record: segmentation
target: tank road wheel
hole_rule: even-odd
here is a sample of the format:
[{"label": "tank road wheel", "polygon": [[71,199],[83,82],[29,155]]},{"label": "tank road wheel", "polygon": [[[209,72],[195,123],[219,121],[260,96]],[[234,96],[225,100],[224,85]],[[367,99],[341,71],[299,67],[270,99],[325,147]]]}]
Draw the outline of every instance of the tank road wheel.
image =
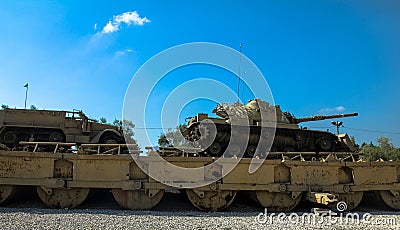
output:
[{"label": "tank road wheel", "polygon": [[0,185],[0,204],[9,201],[14,195],[16,193],[17,187],[12,185]]},{"label": "tank road wheel", "polygon": [[257,147],[253,145],[249,145],[246,149],[246,152],[249,157],[253,157],[256,151]]},{"label": "tank road wheel", "polygon": [[285,212],[290,211],[296,207],[302,199],[302,194],[298,194],[295,198],[291,193],[279,192],[257,191],[255,193],[257,201],[265,208],[269,211],[274,212]]},{"label": "tank road wheel", "polygon": [[139,190],[128,190],[116,189],[112,189],[112,193],[115,199],[121,207],[128,209],[137,210],[148,210],[156,206],[161,200],[164,194],[164,190],[145,190],[147,191]]},{"label": "tank road wheel", "polygon": [[334,141],[330,138],[326,137],[323,137],[318,140],[317,144],[320,150],[325,151],[330,151],[334,149],[335,145]]},{"label": "tank road wheel", "polygon": [[217,142],[213,142],[208,149],[208,150],[211,154],[213,156],[219,156],[221,153],[222,148],[221,144],[220,144]]},{"label": "tank road wheel", "polygon": [[52,208],[74,208],[78,206],[83,203],[89,194],[90,189],[86,188],[67,188],[69,189],[60,188],[49,190],[49,193],[45,191],[42,187],[37,187],[37,192],[41,200],[48,206]]},{"label": "tank road wheel", "polygon": [[388,191],[384,190],[386,191],[379,191],[381,197],[385,204],[394,209],[400,210],[400,192],[398,191]]},{"label": "tank road wheel", "polygon": [[332,209],[338,209],[337,204],[342,201],[346,203],[347,206],[346,207],[343,211],[347,211],[353,210],[359,205],[362,200],[363,196],[363,192],[353,192],[349,193],[342,193],[338,194],[338,202],[331,203],[327,206]]},{"label": "tank road wheel", "polygon": [[4,144],[5,144],[10,147],[12,146],[12,147],[16,145],[17,145],[18,141],[18,138],[16,133],[12,131],[7,131],[6,133],[5,131],[3,138]]},{"label": "tank road wheel", "polygon": [[186,190],[186,194],[190,202],[196,207],[201,210],[206,211],[220,211],[226,208],[232,203],[236,196],[237,192],[237,191],[224,190],[216,191],[204,191],[190,190]]},{"label": "tank road wheel", "polygon": [[49,141],[52,142],[62,142],[64,141],[64,137],[62,133],[57,131],[56,132],[52,132],[49,136]]}]

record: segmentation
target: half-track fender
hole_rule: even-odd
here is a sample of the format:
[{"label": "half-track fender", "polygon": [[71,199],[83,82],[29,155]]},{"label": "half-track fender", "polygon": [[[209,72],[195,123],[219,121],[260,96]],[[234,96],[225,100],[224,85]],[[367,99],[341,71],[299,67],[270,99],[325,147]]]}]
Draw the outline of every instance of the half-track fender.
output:
[{"label": "half-track fender", "polygon": [[123,139],[123,137],[120,132],[117,131],[113,129],[106,129],[96,135],[90,142],[91,143],[99,143],[101,139],[103,136],[104,135],[111,134],[116,135],[120,138]]}]

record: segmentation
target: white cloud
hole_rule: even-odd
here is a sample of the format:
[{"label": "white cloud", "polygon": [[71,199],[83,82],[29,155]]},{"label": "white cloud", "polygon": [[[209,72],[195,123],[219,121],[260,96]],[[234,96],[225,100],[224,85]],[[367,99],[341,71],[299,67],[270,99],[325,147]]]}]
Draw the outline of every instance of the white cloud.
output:
[{"label": "white cloud", "polygon": [[116,16],[113,16],[113,19],[108,22],[104,28],[103,27],[102,33],[112,33],[118,31],[120,28],[121,24],[125,23],[125,24],[129,25],[133,24],[138,26],[142,26],[146,23],[152,22],[150,20],[145,17],[141,18],[137,12],[133,11],[134,12],[126,12]]},{"label": "white cloud", "polygon": [[117,51],[113,54],[116,56],[122,56],[126,54],[134,52],[134,50],[130,49],[126,49],[128,50],[118,51]]},{"label": "white cloud", "polygon": [[320,113],[323,114],[331,113],[336,112],[343,112],[345,109],[345,107],[341,106],[336,106],[338,107],[330,108],[325,108],[320,110]]}]

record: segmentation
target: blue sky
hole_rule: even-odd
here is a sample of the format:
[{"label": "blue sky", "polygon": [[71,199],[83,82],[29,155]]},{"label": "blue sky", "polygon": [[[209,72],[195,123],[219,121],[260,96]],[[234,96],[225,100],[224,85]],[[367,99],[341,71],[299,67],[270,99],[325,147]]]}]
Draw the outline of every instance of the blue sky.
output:
[{"label": "blue sky", "polygon": [[[121,117],[124,96],[131,79],[140,66],[157,53],[176,45],[191,42],[213,42],[237,49],[243,44],[243,53],[255,63],[264,75],[272,91],[276,104],[300,117],[324,113],[360,112],[359,117],[344,119],[344,126],[355,129],[341,129],[356,137],[357,142],[374,141],[380,136],[390,137],[395,145],[400,146],[400,135],[353,130],[358,129],[400,133],[400,123],[398,119],[400,91],[400,1],[377,1],[362,0],[346,1],[281,1],[152,1],[15,1],[1,0],[0,5],[1,34],[0,39],[0,103],[19,108],[24,107],[25,83],[30,82],[28,104],[33,104],[40,108],[68,110],[81,109],[94,118],[106,117],[110,120]],[[161,94],[165,94],[186,76],[221,78],[220,70],[196,67],[176,71],[159,88]],[[212,102],[194,103],[181,118],[197,112],[209,112],[212,108]],[[334,128],[328,121],[306,124],[310,127],[327,127],[334,132]],[[153,136],[157,136],[158,131],[153,131]]]}]

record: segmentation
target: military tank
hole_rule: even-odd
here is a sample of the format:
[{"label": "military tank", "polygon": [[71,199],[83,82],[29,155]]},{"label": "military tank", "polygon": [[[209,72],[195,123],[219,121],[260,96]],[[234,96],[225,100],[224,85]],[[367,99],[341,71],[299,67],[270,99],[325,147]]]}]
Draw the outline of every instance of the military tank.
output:
[{"label": "military tank", "polygon": [[[257,148],[260,138],[274,138],[270,151],[277,152],[355,152],[356,149],[347,134],[340,134],[336,135],[327,131],[309,130],[298,125],[303,122],[316,121],[328,119],[358,116],[358,113],[340,114],[325,116],[320,115],[302,118],[297,118],[288,112],[282,112],[279,105],[272,105],[265,101],[258,99],[252,99],[245,105],[238,103],[228,104],[226,103],[217,105],[212,112],[219,116],[219,118],[211,118],[206,114],[200,114],[191,118],[184,133],[186,139],[195,143],[204,150],[205,155],[210,156],[221,156],[225,151],[229,143],[233,126],[249,126],[249,131],[247,147],[244,151],[244,157],[253,157]],[[213,125],[215,125],[216,132],[215,135],[210,135]],[[214,138],[211,144],[207,141],[212,137]],[[263,128],[266,132],[260,132]],[[261,133],[265,134],[262,137]],[[206,120],[208,122],[201,122]]]},{"label": "military tank", "polygon": [[124,143],[121,127],[99,123],[92,119],[90,119],[81,111],[71,111],[39,110],[17,109],[8,109],[0,110],[0,144],[3,144],[10,148],[16,147],[20,141],[43,142],[65,142],[81,144],[86,143],[94,143],[115,144]]}]

